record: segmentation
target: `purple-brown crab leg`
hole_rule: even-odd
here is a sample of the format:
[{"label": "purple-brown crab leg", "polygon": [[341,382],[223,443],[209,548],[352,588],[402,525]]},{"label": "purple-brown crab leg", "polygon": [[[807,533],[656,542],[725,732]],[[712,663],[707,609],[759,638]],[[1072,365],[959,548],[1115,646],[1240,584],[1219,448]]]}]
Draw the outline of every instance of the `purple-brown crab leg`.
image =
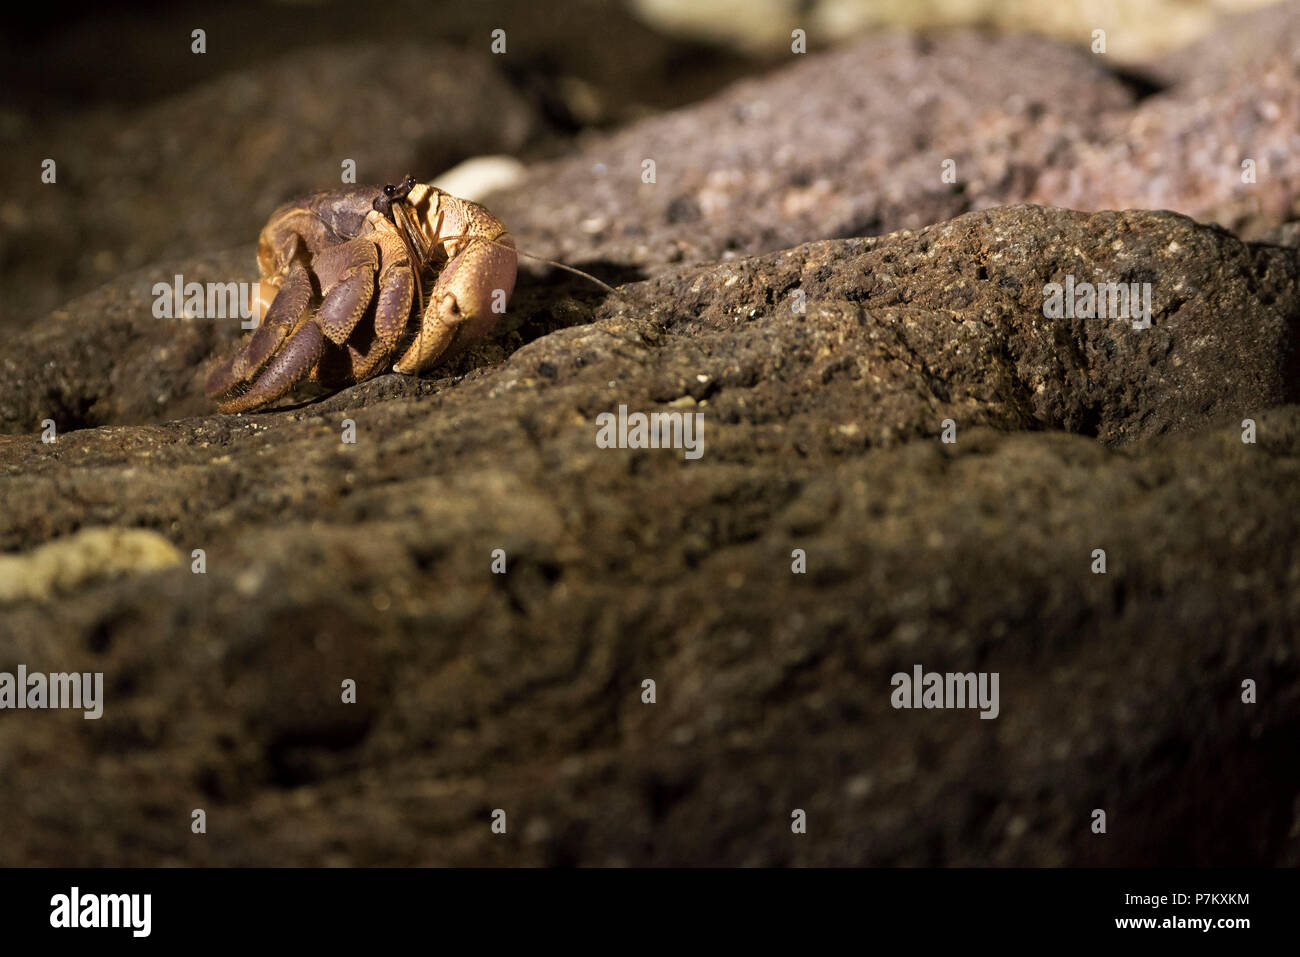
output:
[{"label": "purple-brown crab leg", "polygon": [[320,252],[313,261],[313,267],[323,287],[329,289],[316,313],[316,319],[326,337],[336,345],[342,345],[347,340],[370,304],[374,293],[375,274],[379,266],[379,259],[373,237],[368,235]]},{"label": "purple-brown crab leg", "polygon": [[[278,399],[311,374],[324,354],[326,338],[337,345],[346,341],[369,306],[373,296],[375,271],[378,266],[378,255],[371,237],[354,240],[317,256],[313,263],[318,278],[329,290],[313,316],[305,314],[287,337],[280,335],[284,346],[255,377],[247,392],[226,399],[219,404],[223,413],[247,411]],[[283,290],[272,307],[279,303]]]},{"label": "purple-brown crab leg", "polygon": [[[373,248],[378,248],[379,266],[378,288],[373,318],[373,330],[367,342],[357,342],[359,336],[354,336],[344,344],[344,350],[328,350],[318,371],[318,381],[328,388],[338,387],[363,381],[371,377],[384,365],[394,352],[410,319],[416,281],[406,246],[392,225],[378,213],[372,213],[372,221],[375,231]],[[363,327],[358,330],[363,335],[367,330]]]},{"label": "purple-brown crab leg", "polygon": [[245,393],[220,401],[219,408],[224,414],[248,411],[270,403],[281,397],[309,375],[320,359],[325,347],[325,338],[320,328],[309,315],[304,317],[295,330],[289,334],[281,351],[276,354]]},{"label": "purple-brown crab leg", "polygon": [[205,389],[210,398],[223,398],[240,390],[246,383],[258,377],[289,334],[307,312],[313,293],[310,276],[301,262],[294,262],[262,322],[233,356],[213,369],[206,380]]}]

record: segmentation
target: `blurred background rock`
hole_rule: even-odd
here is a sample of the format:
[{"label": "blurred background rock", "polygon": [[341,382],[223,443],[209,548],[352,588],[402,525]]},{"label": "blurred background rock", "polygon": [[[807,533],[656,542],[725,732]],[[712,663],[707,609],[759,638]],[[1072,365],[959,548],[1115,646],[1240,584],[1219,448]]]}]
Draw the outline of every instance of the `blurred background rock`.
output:
[{"label": "blurred background rock", "polygon": [[836,42],[888,26],[921,30],[960,26],[984,26],[1003,32],[1034,32],[1069,42],[1088,42],[1094,29],[1107,30],[1108,52],[1122,62],[1138,62],[1208,35],[1221,14],[1259,9],[1277,0],[998,0],[629,0],[638,18],[669,34],[751,52],[770,52],[788,47],[791,29],[802,28],[818,42]]},{"label": "blurred background rock", "polygon": [[[1220,14],[1262,6],[1265,0],[1155,0],[1146,3],[1010,0],[614,0],[435,2],[396,0],[377,10],[321,0],[211,3],[144,2],[40,5],[10,10],[0,40],[0,73],[6,93],[0,111],[0,289],[0,329],[30,324],[64,302],[150,262],[252,242],[270,209],[296,194],[336,180],[341,158],[356,159],[358,181],[379,181],[411,171],[430,177],[484,152],[517,156],[526,163],[569,153],[575,137],[702,100],[738,78],[790,64],[790,30],[806,28],[810,52],[846,44],[854,37],[894,26],[922,30],[963,25],[1046,34],[1085,50],[1095,29],[1106,29],[1110,63],[1135,63],[1208,34]],[[57,160],[58,190],[39,181],[42,161]],[[490,55],[491,31],[507,30],[508,56]],[[191,52],[191,31],[205,30],[205,54]]]}]

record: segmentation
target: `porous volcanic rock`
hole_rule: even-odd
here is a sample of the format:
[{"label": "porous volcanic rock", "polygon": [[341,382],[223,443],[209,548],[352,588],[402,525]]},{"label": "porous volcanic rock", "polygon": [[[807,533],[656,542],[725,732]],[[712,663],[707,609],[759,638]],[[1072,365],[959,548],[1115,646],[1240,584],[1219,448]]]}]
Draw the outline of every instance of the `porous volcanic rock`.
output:
[{"label": "porous volcanic rock", "polygon": [[[869,235],[919,227],[989,206],[1029,202],[1089,210],[1163,207],[1226,226],[1246,238],[1262,238],[1279,224],[1300,219],[1300,45],[1268,42],[1250,56],[1251,19],[1228,28],[1223,51],[1198,62],[1131,73],[1114,70],[1105,56],[1031,36],[994,36],[965,30],[928,37],[893,34],[795,62],[764,77],[742,81],[691,109],[651,117],[616,132],[590,137],[573,154],[534,165],[526,181],[491,198],[489,204],[509,223],[521,246],[553,259],[607,266],[614,275],[646,275],[675,263],[713,262],[728,256],[773,251],[816,239]],[[1285,37],[1300,33],[1300,3],[1290,3],[1262,22]],[[1254,182],[1243,182],[1243,160],[1254,161]]]},{"label": "porous volcanic rock", "polygon": [[[0,724],[1,791],[2,863],[127,864],[1144,864],[1294,864],[1299,602],[1300,416],[1289,371],[1298,311],[1294,249],[1252,244],[1170,213],[1097,214],[1019,207],[977,212],[912,233],[820,242],[754,258],[670,269],[608,297],[570,280],[524,283],[502,337],[470,353],[439,380],[387,376],[320,401],[260,414],[121,424],[0,437],[3,550],[19,556],[88,528],[142,528],[162,534],[186,560],[172,569],[120,568],[55,598],[11,601],[0,608],[0,670],[104,671],[104,716],[11,710]],[[1153,325],[1044,318],[1042,285],[1065,274],[1153,282]],[[928,670],[999,672],[1000,715],[893,709],[890,677],[919,663]],[[703,414],[703,454],[597,447],[595,417],[618,408]],[[105,418],[133,408],[129,383],[161,363],[190,399],[202,370],[171,357],[96,376]],[[105,323],[155,323],[126,285]],[[83,299],[63,321],[94,329],[98,307]],[[494,808],[508,812],[506,840],[489,829]],[[207,836],[190,832],[192,809],[207,810]],[[1088,828],[1096,807],[1109,812],[1106,836]],[[790,833],[793,809],[808,812],[808,834]],[[1258,704],[1241,702],[1243,680],[1258,682]],[[944,417],[956,420],[957,442],[940,441]],[[356,681],[357,704],[340,701],[347,680]]]},{"label": "porous volcanic rock", "polygon": [[[815,243],[778,253],[704,266],[680,266],[606,296],[577,278],[524,281],[497,336],[440,370],[443,376],[486,371],[505,376],[534,353],[519,347],[546,336],[556,383],[578,376],[595,390],[589,409],[641,381],[644,402],[706,397],[719,388],[740,384],[766,397],[761,413],[774,420],[805,413],[815,422],[836,408],[862,425],[856,443],[936,432],[942,418],[1003,427],[1064,429],[1122,442],[1294,400],[1296,383],[1297,256],[1294,248],[1248,243],[1175,214],[1137,211],[1090,214],[1026,206],[985,210],[914,232]],[[0,430],[35,433],[48,418],[63,432],[88,426],[157,422],[211,411],[200,389],[212,360],[233,348],[242,332],[238,320],[158,319],[147,270],[75,301],[15,339],[19,345],[2,364],[8,388],[0,399]],[[1045,317],[1045,286],[1076,282],[1151,284],[1151,329],[1118,319]],[[695,337],[671,370],[638,363],[595,372],[587,366],[625,340],[641,349],[667,335]],[[166,267],[198,280],[239,270],[241,254],[232,252]],[[814,379],[791,390],[783,377],[800,367],[793,355],[805,356]],[[842,388],[841,404],[819,405]],[[608,379],[620,383],[616,392],[598,386]]]}]

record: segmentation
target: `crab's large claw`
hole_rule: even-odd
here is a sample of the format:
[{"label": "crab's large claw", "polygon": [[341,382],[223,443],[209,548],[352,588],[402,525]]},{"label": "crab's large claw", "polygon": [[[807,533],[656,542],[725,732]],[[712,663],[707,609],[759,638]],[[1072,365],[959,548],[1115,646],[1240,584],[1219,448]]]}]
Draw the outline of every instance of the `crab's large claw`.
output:
[{"label": "crab's large claw", "polygon": [[398,372],[415,376],[439,359],[456,352],[490,332],[505,309],[516,280],[517,258],[512,239],[495,218],[473,215],[486,212],[474,206],[472,212],[461,221],[467,227],[464,237],[448,244],[454,250],[432,289],[420,326],[410,346],[393,367]]}]

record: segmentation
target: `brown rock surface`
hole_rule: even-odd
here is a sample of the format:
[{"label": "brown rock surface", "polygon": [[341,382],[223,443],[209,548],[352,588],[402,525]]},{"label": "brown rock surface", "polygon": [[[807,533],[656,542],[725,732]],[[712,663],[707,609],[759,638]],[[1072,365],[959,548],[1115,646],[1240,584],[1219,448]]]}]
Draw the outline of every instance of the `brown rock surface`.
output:
[{"label": "brown rock surface", "polygon": [[[203,548],[207,573],[142,571],[88,586],[73,599],[9,603],[0,622],[0,666],[106,671],[104,718],[10,711],[0,727],[0,761],[25,773],[0,779],[0,819],[24,824],[5,838],[6,862],[131,863],[1262,863],[1296,859],[1288,830],[1296,779],[1283,755],[1296,729],[1296,513],[1300,416],[1280,364],[1295,336],[1296,268],[1292,250],[1251,245],[1169,213],[1083,214],[1023,207],[972,214],[913,234],[818,243],[770,256],[670,271],[597,304],[545,287],[522,288],[515,332],[463,359],[465,377],[422,382],[390,376],[292,411],[67,431],[51,446],[28,434],[0,439],[10,552],[103,524],[158,529],[186,556]],[[1153,326],[1043,320],[1039,282],[1065,269],[1177,276],[1187,297],[1175,308],[1159,283]],[[914,664],[1000,672],[1001,716],[892,710],[889,676]],[[596,448],[594,416],[617,407],[704,412],[704,456]],[[1269,690],[1252,709],[1236,699],[1243,676]],[[1088,814],[1110,808],[1111,838],[1091,839]],[[498,841],[486,821],[505,807],[515,837]],[[816,827],[792,841],[791,808],[805,808]],[[191,808],[208,810],[209,840],[189,834]],[[961,423],[955,446],[936,438],[945,416]],[[78,329],[97,320],[88,302],[65,319]],[[1243,767],[1263,767],[1247,791],[1230,787]],[[1240,442],[1241,418],[1258,420],[1259,444]],[[339,704],[341,682],[358,681],[359,704]],[[805,316],[785,306],[794,287],[807,291]],[[657,681],[658,705],[641,703],[642,679]],[[1106,576],[1089,571],[1096,547],[1108,552]],[[506,550],[508,574],[490,573],[494,548]],[[807,552],[807,575],[790,573],[794,548]],[[356,422],[356,444],[340,442],[343,419]]]},{"label": "brown rock surface", "polygon": [[[1258,16],[1230,20],[1215,56],[1181,65],[1159,64],[1151,71],[1171,84],[1164,88],[1143,73],[1114,73],[1103,56],[1033,37],[957,32],[927,39],[895,34],[797,62],[769,76],[741,82],[695,108],[647,119],[615,133],[591,138],[577,154],[535,166],[529,180],[494,198],[492,205],[511,225],[524,248],[567,261],[629,263],[648,271],[679,261],[715,261],[725,256],[766,252],[821,238],[875,234],[927,225],[977,208],[1027,202],[1083,209],[1168,208],[1260,239],[1280,223],[1300,219],[1300,46],[1271,39],[1300,33],[1300,2]],[[1245,158],[1256,162],[1255,182],[1241,182]],[[654,160],[655,184],[642,183],[643,161]],[[949,159],[957,181],[947,183],[941,176]],[[1262,34],[1271,38],[1252,54],[1248,45]]]}]

